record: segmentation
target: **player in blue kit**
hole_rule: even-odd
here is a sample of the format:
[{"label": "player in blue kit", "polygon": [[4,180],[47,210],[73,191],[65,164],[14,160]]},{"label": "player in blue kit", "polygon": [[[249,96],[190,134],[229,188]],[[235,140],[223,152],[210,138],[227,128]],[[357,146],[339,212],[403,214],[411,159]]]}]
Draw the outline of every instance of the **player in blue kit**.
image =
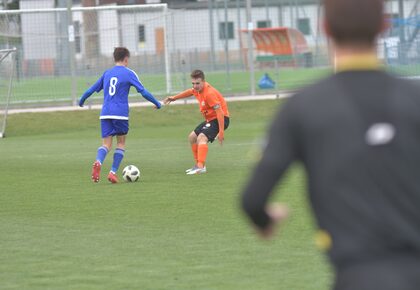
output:
[{"label": "player in blue kit", "polygon": [[104,89],[104,99],[102,109],[100,115],[102,136],[103,140],[102,146],[98,148],[96,160],[93,165],[92,170],[92,181],[99,182],[101,167],[106,157],[112,146],[113,136],[116,136],[117,144],[113,157],[113,161],[111,169],[108,175],[108,180],[112,183],[117,183],[118,179],[116,174],[124,156],[126,138],[129,128],[129,112],[128,95],[131,86],[135,87],[138,92],[146,99],[154,104],[158,110],[161,108],[161,103],[149,92],[144,88],[135,72],[127,67],[130,54],[129,50],[124,47],[116,47],[113,54],[115,63],[114,67],[104,72],[100,79],[83,94],[79,101],[79,106],[83,107],[84,102],[95,92],[99,92]]}]

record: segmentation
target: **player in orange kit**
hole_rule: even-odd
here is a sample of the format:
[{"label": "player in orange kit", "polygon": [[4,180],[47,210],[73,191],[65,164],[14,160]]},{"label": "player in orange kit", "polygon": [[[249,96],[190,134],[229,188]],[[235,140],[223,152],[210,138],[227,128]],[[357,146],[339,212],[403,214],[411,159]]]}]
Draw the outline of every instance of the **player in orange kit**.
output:
[{"label": "player in orange kit", "polygon": [[194,70],[191,74],[192,85],[193,87],[177,95],[168,97],[163,100],[164,104],[168,104],[176,100],[193,96],[195,96],[199,104],[200,110],[206,120],[200,124],[189,134],[189,140],[195,161],[195,165],[191,168],[186,170],[187,175],[199,174],[206,173],[206,160],[208,149],[208,142],[213,142],[217,138],[222,146],[224,139],[224,131],[229,127],[229,114],[226,102],[221,93],[218,91],[205,81],[205,77],[203,71],[199,70]]}]

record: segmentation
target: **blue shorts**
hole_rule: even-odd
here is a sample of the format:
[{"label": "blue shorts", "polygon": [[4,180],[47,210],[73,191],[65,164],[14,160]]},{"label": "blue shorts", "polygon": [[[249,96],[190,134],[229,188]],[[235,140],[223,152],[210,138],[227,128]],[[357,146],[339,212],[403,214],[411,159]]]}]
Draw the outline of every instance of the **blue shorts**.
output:
[{"label": "blue shorts", "polygon": [[101,128],[102,138],[104,138],[110,136],[121,135],[125,135],[128,133],[129,129],[129,125],[128,120],[108,119],[101,119]]}]

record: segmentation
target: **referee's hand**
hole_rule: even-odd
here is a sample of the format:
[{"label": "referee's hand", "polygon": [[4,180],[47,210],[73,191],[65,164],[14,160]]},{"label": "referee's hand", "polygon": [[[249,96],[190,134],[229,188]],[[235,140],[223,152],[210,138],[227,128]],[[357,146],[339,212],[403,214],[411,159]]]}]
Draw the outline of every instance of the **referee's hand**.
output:
[{"label": "referee's hand", "polygon": [[269,239],[273,237],[275,233],[277,225],[278,225],[285,221],[288,217],[290,212],[287,206],[283,204],[279,203],[274,203],[267,206],[266,209],[267,214],[269,215],[271,219],[271,223],[270,224],[267,228],[263,229],[257,229],[258,234],[263,238],[265,239]]}]

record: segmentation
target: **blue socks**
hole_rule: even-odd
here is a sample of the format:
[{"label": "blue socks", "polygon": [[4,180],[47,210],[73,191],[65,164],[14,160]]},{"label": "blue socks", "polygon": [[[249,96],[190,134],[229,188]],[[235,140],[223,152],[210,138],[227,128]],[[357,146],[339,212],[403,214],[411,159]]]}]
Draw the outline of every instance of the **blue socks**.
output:
[{"label": "blue socks", "polygon": [[113,163],[111,169],[111,171],[115,173],[117,172],[122,160],[123,159],[125,150],[118,148],[116,148],[113,157]]},{"label": "blue socks", "polygon": [[[125,151],[124,149],[116,148],[114,152],[113,161],[112,168],[111,166],[111,171],[115,173],[117,172],[122,160],[124,156]],[[108,149],[104,146],[102,146],[98,148],[96,160],[98,160],[102,165],[108,153]]]},{"label": "blue socks", "polygon": [[108,149],[104,146],[102,146],[98,148],[96,160],[100,162],[102,165],[104,161],[108,152]]}]

